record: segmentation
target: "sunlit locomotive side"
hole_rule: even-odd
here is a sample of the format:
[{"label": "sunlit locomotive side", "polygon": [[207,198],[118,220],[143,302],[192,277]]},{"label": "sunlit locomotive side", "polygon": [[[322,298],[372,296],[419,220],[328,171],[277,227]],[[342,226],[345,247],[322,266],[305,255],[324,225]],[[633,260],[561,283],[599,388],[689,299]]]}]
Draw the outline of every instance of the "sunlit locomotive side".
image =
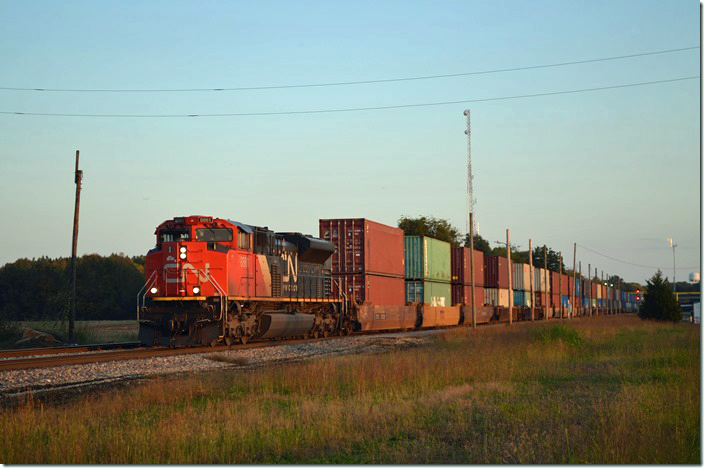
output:
[{"label": "sunlit locomotive side", "polygon": [[335,247],[326,241],[297,233],[275,233],[266,228],[252,226],[229,220],[202,216],[188,216],[165,221],[156,230],[156,247],[147,253],[145,270],[147,281],[138,298],[139,338],[144,345],[194,345],[245,342],[252,338],[272,338],[292,336],[323,336],[335,332],[345,332],[348,326],[342,311],[342,301],[332,296],[330,259]]}]

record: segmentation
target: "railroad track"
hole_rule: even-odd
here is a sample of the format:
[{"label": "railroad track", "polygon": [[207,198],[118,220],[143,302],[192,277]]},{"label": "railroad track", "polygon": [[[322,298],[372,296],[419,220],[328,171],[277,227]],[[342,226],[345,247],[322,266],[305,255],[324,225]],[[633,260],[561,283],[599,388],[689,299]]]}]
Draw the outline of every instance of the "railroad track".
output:
[{"label": "railroad track", "polygon": [[114,349],[127,349],[136,348],[143,345],[139,342],[123,342],[119,343],[111,343],[93,344],[77,346],[68,346],[37,348],[30,348],[6,350],[0,350],[0,359],[57,354],[72,353],[79,353],[95,351],[100,351]]},{"label": "railroad track", "polygon": [[[65,355],[74,352],[82,348],[59,348],[52,351],[48,348],[41,351],[47,351],[41,354],[51,354],[41,357],[23,357],[22,353],[18,357],[0,360],[0,372],[4,371],[41,368],[80,364],[161,357],[189,354],[199,354],[216,352],[231,349],[247,349],[282,345],[287,344],[328,340],[336,337],[332,337],[305,340],[301,339],[269,341],[254,342],[243,345],[237,345],[231,348],[226,345],[211,347],[174,348],[161,347],[155,348],[138,348],[99,352],[88,352],[96,349],[78,351],[78,354]],[[9,357],[1,354],[0,357]]]}]

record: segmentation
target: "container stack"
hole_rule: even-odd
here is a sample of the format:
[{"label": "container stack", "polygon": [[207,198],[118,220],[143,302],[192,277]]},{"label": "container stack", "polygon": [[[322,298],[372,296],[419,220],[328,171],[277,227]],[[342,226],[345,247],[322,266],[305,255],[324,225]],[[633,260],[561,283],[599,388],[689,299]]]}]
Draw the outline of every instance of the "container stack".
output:
[{"label": "container stack", "polygon": [[420,303],[435,307],[451,307],[451,247],[449,243],[424,236],[406,236],[404,240],[405,270],[405,297],[406,303]]},{"label": "container stack", "polygon": [[503,257],[499,257],[488,255],[484,255],[484,286],[485,304],[495,306],[508,307],[509,303],[508,291],[509,283],[507,267],[507,259]]},{"label": "container stack", "polygon": [[[475,307],[481,307],[484,303],[484,266],[483,253],[479,251],[473,251],[469,248],[463,247],[451,247],[451,273],[452,305],[460,305],[465,304],[471,306],[472,290],[471,284],[473,277],[475,294]],[[474,276],[471,275],[471,270],[470,255],[474,256],[473,257]]]},{"label": "container stack", "polygon": [[336,250],[331,258],[333,281],[333,290],[336,295],[340,291],[349,299],[359,304],[397,306],[405,305],[404,274],[404,234],[402,230],[365,219],[320,219],[319,224],[319,234],[321,238],[335,244]]},{"label": "container stack", "polygon": [[536,267],[534,270],[534,287],[535,307],[549,307],[548,296],[550,292],[550,278],[545,269]]},{"label": "container stack", "polygon": [[512,286],[514,290],[514,306],[526,307],[530,307],[532,302],[530,294],[530,266],[522,263],[512,263]]}]

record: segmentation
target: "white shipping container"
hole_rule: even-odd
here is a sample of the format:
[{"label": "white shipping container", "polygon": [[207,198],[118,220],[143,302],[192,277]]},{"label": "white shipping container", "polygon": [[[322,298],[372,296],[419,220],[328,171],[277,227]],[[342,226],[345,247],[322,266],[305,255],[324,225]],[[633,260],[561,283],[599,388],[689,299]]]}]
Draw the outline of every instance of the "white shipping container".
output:
[{"label": "white shipping container", "polygon": [[509,290],[507,289],[498,289],[498,304],[500,307],[504,307],[508,308],[509,304]]},{"label": "white shipping container", "polygon": [[541,268],[534,268],[534,285],[535,291],[545,292],[549,293],[549,276],[546,276],[546,270]]},{"label": "white shipping container", "polygon": [[512,263],[512,285],[513,289],[518,290],[524,290],[524,283],[523,264],[519,263]]},{"label": "white shipping container", "polygon": [[[530,291],[530,265],[526,264],[523,264],[523,269],[524,287],[526,291]],[[534,285],[534,291],[535,289],[535,283]]]},{"label": "white shipping container", "polygon": [[498,289],[494,288],[484,288],[484,305],[498,306]]}]

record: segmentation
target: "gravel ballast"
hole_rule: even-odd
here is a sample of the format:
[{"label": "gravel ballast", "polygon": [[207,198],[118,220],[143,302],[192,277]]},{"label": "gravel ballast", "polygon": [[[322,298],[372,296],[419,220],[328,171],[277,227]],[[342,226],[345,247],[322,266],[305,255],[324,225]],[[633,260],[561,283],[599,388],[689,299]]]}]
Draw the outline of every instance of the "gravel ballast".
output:
[{"label": "gravel ballast", "polygon": [[239,369],[252,368],[338,355],[362,354],[377,353],[421,345],[429,341],[436,330],[424,332],[359,336],[246,349],[234,349],[209,353],[193,354],[71,365],[45,368],[5,371],[0,374],[0,399],[16,399],[30,392],[36,396],[56,391],[82,390],[94,386],[111,384],[160,375],[200,372],[226,368]]}]

